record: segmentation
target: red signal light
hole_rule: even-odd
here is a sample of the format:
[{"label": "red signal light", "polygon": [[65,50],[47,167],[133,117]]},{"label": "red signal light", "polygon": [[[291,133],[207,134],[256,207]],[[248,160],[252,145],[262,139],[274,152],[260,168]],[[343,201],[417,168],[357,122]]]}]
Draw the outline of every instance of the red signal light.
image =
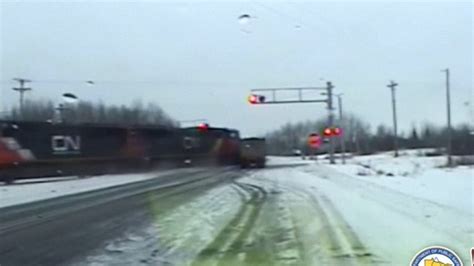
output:
[{"label": "red signal light", "polygon": [[257,95],[252,94],[248,96],[248,101],[250,104],[254,104],[258,103],[259,100]]},{"label": "red signal light", "polygon": [[248,96],[248,99],[247,99],[250,104],[255,104],[264,103],[266,98],[264,97],[266,96],[260,95],[252,94]]},{"label": "red signal light", "polygon": [[209,127],[210,126],[206,123],[202,123],[198,125],[198,128],[197,126],[198,131],[203,132],[207,131]]},{"label": "red signal light", "polygon": [[331,128],[325,128],[323,132],[323,135],[326,137],[331,137],[333,134],[333,130],[332,132]]},{"label": "red signal light", "polygon": [[321,139],[319,135],[315,133],[313,133],[309,135],[308,139],[308,143],[311,148],[319,148],[319,147],[321,144]]},{"label": "red signal light", "polygon": [[342,134],[342,129],[341,129],[337,127],[334,127],[332,133],[333,131],[333,135],[338,136]]}]

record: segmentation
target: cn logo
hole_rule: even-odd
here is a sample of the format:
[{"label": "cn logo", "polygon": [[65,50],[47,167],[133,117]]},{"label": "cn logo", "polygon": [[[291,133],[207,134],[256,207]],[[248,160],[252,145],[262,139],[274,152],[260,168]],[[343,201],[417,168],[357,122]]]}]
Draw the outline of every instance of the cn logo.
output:
[{"label": "cn logo", "polygon": [[187,137],[187,136],[183,138],[183,147],[188,150],[191,149],[196,148],[200,146],[199,139],[194,137]]},{"label": "cn logo", "polygon": [[56,135],[51,137],[51,144],[52,150],[54,154],[79,154],[81,149],[81,140],[80,136],[74,136]]}]

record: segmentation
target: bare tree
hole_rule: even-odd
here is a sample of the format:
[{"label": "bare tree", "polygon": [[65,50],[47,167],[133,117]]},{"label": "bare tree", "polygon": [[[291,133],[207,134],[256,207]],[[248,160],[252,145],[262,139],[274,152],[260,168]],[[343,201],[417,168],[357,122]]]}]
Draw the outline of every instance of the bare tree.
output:
[{"label": "bare tree", "polygon": [[[153,125],[168,126],[172,127],[177,126],[177,122],[168,115],[155,103],[144,104],[140,100],[136,100],[130,106],[122,105],[106,105],[102,102],[96,103],[81,101],[75,104],[66,105],[63,114],[64,121],[68,123],[100,123],[126,125]],[[26,101],[21,113],[18,107],[13,107],[9,113],[11,113],[4,118],[14,120],[39,121],[47,121],[53,119],[55,112],[55,107],[52,101],[44,100],[37,100],[35,101]]]}]

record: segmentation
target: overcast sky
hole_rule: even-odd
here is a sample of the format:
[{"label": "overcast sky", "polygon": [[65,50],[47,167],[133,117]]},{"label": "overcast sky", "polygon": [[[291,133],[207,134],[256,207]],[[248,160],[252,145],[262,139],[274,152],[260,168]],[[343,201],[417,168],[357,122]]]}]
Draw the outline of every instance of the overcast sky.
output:
[{"label": "overcast sky", "polygon": [[[318,118],[327,114],[323,104],[275,105],[250,106],[245,100],[251,88],[306,86],[323,86],[328,79],[334,83],[336,93],[344,93],[344,109],[362,117],[374,126],[381,123],[391,125],[390,89],[385,86],[393,79],[400,84],[397,90],[399,122],[403,130],[425,122],[444,124],[446,120],[445,93],[443,68],[451,68],[453,116],[454,123],[468,122],[474,98],[472,86],[473,34],[472,18],[473,6],[471,1],[374,2],[346,2],[296,1],[278,2],[246,0],[213,2],[191,1],[149,1],[140,3],[84,1],[74,3],[1,1],[1,62],[0,77],[2,110],[17,102],[18,96],[11,90],[13,77],[24,77],[34,80],[29,98],[49,98],[59,102],[61,93],[72,92],[82,99],[117,104],[129,104],[135,99],[157,103],[176,120],[207,118],[212,125],[239,128],[244,135],[263,134],[286,123]],[[248,14],[253,18],[246,24],[240,24],[237,18],[243,14]],[[96,86],[87,86],[86,80],[95,80]]]}]

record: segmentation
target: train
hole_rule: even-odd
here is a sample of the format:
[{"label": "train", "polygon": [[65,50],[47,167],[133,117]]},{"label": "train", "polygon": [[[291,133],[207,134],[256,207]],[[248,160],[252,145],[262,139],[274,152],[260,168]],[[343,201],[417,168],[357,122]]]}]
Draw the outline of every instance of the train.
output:
[{"label": "train", "polygon": [[178,167],[190,165],[240,165],[240,136],[239,131],[235,129],[211,127],[197,127],[179,128],[152,126],[128,126],[97,124],[79,124],[21,121],[0,121],[0,182],[10,183],[16,180],[40,177],[67,176],[82,176],[148,170],[158,167]]},{"label": "train", "polygon": [[264,168],[266,163],[266,144],[264,138],[259,138],[253,137],[251,138],[247,138],[241,139],[240,152],[240,165],[242,168],[255,167],[260,168]]}]

